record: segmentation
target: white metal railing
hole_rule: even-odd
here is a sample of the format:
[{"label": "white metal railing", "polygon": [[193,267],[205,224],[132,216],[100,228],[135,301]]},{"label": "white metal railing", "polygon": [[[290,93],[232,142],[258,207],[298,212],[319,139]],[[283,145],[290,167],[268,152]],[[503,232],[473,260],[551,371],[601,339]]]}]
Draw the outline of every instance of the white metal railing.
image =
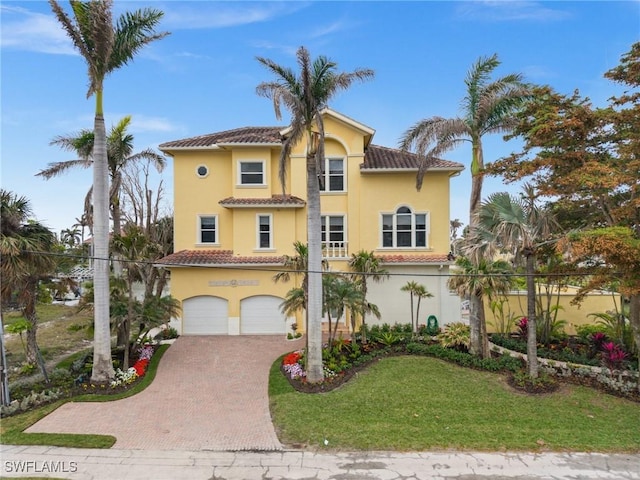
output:
[{"label": "white metal railing", "polygon": [[323,256],[325,258],[344,258],[348,257],[347,242],[341,241],[326,241],[322,242]]}]

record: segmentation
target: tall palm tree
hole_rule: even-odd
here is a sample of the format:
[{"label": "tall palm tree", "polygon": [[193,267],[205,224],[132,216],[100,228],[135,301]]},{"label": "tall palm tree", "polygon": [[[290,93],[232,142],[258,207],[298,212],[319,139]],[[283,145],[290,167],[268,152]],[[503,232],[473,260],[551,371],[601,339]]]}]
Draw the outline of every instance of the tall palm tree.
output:
[{"label": "tall palm tree", "polygon": [[50,277],[55,272],[56,266],[55,257],[45,254],[52,251],[56,243],[55,233],[39,223],[28,220],[32,212],[28,199],[5,190],[0,191],[1,208],[0,219],[1,223],[0,246],[0,272],[1,298],[3,304],[15,295],[24,317],[27,321],[27,346],[26,351],[27,363],[34,365],[38,364],[38,355],[37,336],[38,320],[36,312],[37,291],[40,280]]},{"label": "tall palm tree", "polygon": [[538,375],[536,325],[536,296],[535,279],[536,255],[540,247],[554,241],[552,235],[557,225],[552,213],[549,209],[539,208],[535,203],[535,193],[531,187],[525,186],[525,195],[519,199],[505,192],[494,193],[481,205],[476,214],[477,227],[472,234],[466,253],[479,258],[491,257],[500,249],[509,251],[514,255],[516,262],[524,258],[526,272],[528,329],[527,350],[528,374],[535,379]]},{"label": "tall palm tree", "polygon": [[[126,167],[134,162],[147,161],[153,164],[158,172],[162,172],[166,164],[165,157],[150,148],[133,154],[133,148],[134,136],[126,131],[131,124],[131,116],[125,116],[115,125],[111,129],[106,138],[107,150],[107,156],[110,184],[109,202],[111,214],[113,221],[113,233],[118,236],[121,232],[122,215],[121,208],[121,193],[123,174]],[[85,129],[77,133],[69,136],[56,136],[50,144],[58,146],[65,150],[75,152],[79,159],[49,163],[46,169],[40,171],[36,175],[48,179],[66,173],[69,169],[78,167],[87,168],[91,167],[93,163],[92,155],[95,136],[93,131]],[[89,205],[93,189],[89,189],[85,205]]]},{"label": "tall palm tree", "polygon": [[[474,215],[481,201],[484,170],[483,136],[490,134],[511,132],[517,123],[514,113],[529,99],[530,88],[522,82],[523,78],[521,74],[509,74],[491,81],[491,75],[501,63],[495,54],[489,57],[480,57],[472,66],[465,79],[466,94],[462,100],[462,117],[446,118],[436,116],[419,121],[405,132],[400,140],[400,147],[405,150],[414,150],[421,158],[416,182],[416,186],[420,190],[425,173],[437,158],[466,142],[470,142],[472,153],[470,169],[472,177],[472,182],[469,209],[470,214],[469,229],[474,230]],[[481,338],[471,339],[470,349],[472,353],[486,355],[481,349],[483,343]],[[482,314],[471,314],[472,321],[482,320]],[[479,303],[471,301],[471,308],[482,307],[482,298]],[[477,331],[486,330],[486,326],[475,326]]]},{"label": "tall palm tree", "polygon": [[49,0],[52,10],[68,36],[87,64],[89,83],[87,97],[96,96],[94,124],[93,164],[94,274],[95,304],[94,309],[94,347],[92,381],[102,383],[110,381],[115,376],[111,360],[109,318],[109,188],[106,134],[103,110],[103,86],[105,78],[114,71],[130,62],[142,47],[169,34],[155,33],[155,29],[163,15],[161,11],[148,8],[126,13],[120,16],[114,26],[112,22],[112,0],[82,2],[77,0],[70,0],[73,17],[69,16],[55,0]]},{"label": "tall palm tree", "polygon": [[308,320],[307,340],[308,344],[307,359],[307,378],[310,383],[316,383],[322,381],[324,377],[322,366],[322,275],[321,270],[322,258],[320,200],[318,173],[324,160],[324,125],[322,115],[329,102],[339,91],[348,89],[355,81],[373,77],[373,71],[368,69],[358,69],[350,73],[340,73],[336,72],[337,64],[322,55],[312,61],[306,48],[300,47],[295,54],[300,71],[296,74],[292,69],[280,65],[269,59],[260,57],[256,59],[275,76],[276,80],[259,84],[256,89],[257,94],[273,100],[276,118],[281,119],[281,105],[291,114],[289,131],[283,142],[279,166],[279,174],[283,190],[285,189],[286,166],[293,147],[305,139],[306,145],[307,196],[308,285],[308,300],[307,304]]},{"label": "tall palm tree", "polygon": [[[361,290],[365,306],[367,303],[367,296],[368,290],[367,281],[370,279],[375,282],[379,282],[389,278],[389,273],[386,269],[382,268],[380,259],[375,256],[374,252],[369,252],[362,250],[351,255],[348,265],[352,272],[350,275],[352,279]],[[366,343],[366,310],[362,312],[362,342]],[[376,307],[375,311],[371,311],[375,316],[380,317]]]}]

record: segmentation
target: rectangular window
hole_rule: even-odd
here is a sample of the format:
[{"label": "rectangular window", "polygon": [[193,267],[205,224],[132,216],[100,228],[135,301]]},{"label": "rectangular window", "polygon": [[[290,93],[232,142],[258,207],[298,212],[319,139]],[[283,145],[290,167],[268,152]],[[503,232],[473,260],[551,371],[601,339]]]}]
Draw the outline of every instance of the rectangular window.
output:
[{"label": "rectangular window", "polygon": [[257,215],[257,221],[258,249],[268,249],[272,248],[272,215]]},{"label": "rectangular window", "polygon": [[416,226],[415,227],[415,247],[426,247],[426,233],[427,229],[426,220],[426,214],[416,214],[415,217]]},{"label": "rectangular window", "polygon": [[415,213],[408,207],[403,206],[398,208],[394,214],[389,213],[381,214],[381,237],[382,247],[391,248],[423,248],[427,247],[428,234],[429,226],[427,213]]},{"label": "rectangular window", "polygon": [[200,243],[217,243],[217,216],[199,216],[199,239]]},{"label": "rectangular window", "polygon": [[393,215],[388,214],[384,214],[382,217],[382,239],[383,239],[382,243],[383,247],[393,247]]},{"label": "rectangular window", "polygon": [[343,216],[321,216],[322,230],[322,235],[321,239],[323,243],[329,242],[332,243],[344,243],[345,239],[344,218]]},{"label": "rectangular window", "polygon": [[240,161],[240,169],[239,176],[241,185],[264,185],[264,162],[258,161]]},{"label": "rectangular window", "polygon": [[326,159],[321,174],[321,179],[320,190],[325,192],[332,191],[338,191],[340,192],[345,191],[345,176],[344,159],[340,158],[336,159]]}]

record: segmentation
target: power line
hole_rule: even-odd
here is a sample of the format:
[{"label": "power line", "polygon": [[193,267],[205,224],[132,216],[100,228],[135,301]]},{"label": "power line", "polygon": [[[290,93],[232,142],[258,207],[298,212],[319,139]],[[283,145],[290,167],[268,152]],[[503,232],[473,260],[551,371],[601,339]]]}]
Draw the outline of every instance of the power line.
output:
[{"label": "power line", "polygon": [[[323,270],[319,272],[312,270],[296,270],[281,268],[235,264],[216,265],[212,264],[203,265],[199,264],[181,263],[163,264],[157,261],[147,260],[138,260],[106,258],[93,256],[87,256],[65,253],[23,250],[26,253],[38,255],[60,257],[85,261],[88,260],[126,263],[162,268],[191,268],[227,270],[231,269],[247,271],[298,274],[314,273],[329,274],[375,276],[380,276],[380,273],[364,273],[348,271]],[[531,276],[539,278],[584,277],[594,276],[593,272],[576,271],[572,272],[557,272],[528,274],[524,272],[482,273],[418,273],[387,272],[381,276],[400,277],[443,277],[496,278],[515,277],[525,278]],[[608,271],[606,275],[617,277],[624,274],[616,271]]]}]

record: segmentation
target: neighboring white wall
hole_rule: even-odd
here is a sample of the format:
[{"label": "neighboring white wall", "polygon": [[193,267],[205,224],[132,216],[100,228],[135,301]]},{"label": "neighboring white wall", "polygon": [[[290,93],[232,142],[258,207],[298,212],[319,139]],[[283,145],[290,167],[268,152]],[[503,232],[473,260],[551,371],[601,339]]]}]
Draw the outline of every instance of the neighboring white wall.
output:
[{"label": "neighboring white wall", "polygon": [[[435,315],[440,326],[461,320],[460,307],[461,302],[458,296],[450,292],[446,285],[448,277],[448,266],[403,266],[384,266],[392,275],[387,279],[377,283],[369,280],[368,285],[368,300],[377,305],[383,317],[378,321],[375,317],[367,316],[367,324],[398,323],[411,323],[410,294],[400,290],[407,282],[414,281],[423,285],[434,296],[430,298],[425,298],[421,300],[418,324],[426,324],[429,315]],[[414,301],[414,311],[416,306]]]}]

